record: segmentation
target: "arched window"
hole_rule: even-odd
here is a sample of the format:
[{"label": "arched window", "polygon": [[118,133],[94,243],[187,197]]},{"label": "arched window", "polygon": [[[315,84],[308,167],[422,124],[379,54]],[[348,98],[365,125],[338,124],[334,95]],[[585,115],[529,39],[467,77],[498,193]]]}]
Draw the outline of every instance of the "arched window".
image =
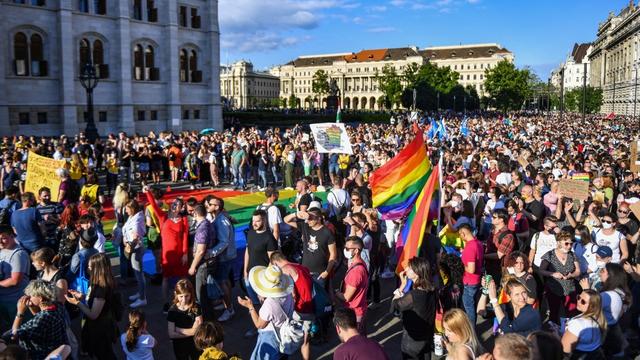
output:
[{"label": "arched window", "polygon": [[183,50],[180,51],[180,81],[183,82],[187,82],[188,80],[188,66],[187,55],[187,51],[183,49]]},{"label": "arched window", "polygon": [[143,76],[144,60],[143,49],[141,45],[136,45],[134,49],[134,76],[135,80],[144,80]]},{"label": "arched window", "polygon": [[93,0],[94,10],[95,13],[101,15],[105,15],[107,11],[106,10],[106,0]]},{"label": "arched window", "polygon": [[202,75],[201,71],[198,70],[198,65],[197,54],[195,50],[191,50],[191,53],[189,59],[189,67],[191,74],[191,81],[195,83],[198,83],[202,81]]},{"label": "arched window", "polygon": [[28,46],[27,36],[23,32],[17,32],[14,37],[14,65],[15,75],[20,76],[29,76]]},{"label": "arched window", "polygon": [[158,80],[157,72],[154,66],[154,51],[153,47],[149,45],[149,46],[146,47],[145,52],[145,79],[148,80]]},{"label": "arched window", "polygon": [[31,71],[33,76],[46,76],[46,65],[44,61],[43,46],[43,42],[42,37],[38,34],[32,34],[31,39],[30,47],[31,65]]},{"label": "arched window", "polygon": [[89,13],[89,4],[88,0],[78,0],[78,10],[81,12]]},{"label": "arched window", "polygon": [[90,62],[90,44],[88,40],[83,38],[80,42],[79,53],[79,62],[80,72],[83,69],[86,63]]},{"label": "arched window", "polygon": [[98,39],[94,41],[93,48],[93,60],[94,64],[104,64],[104,53],[103,44],[101,40]]}]

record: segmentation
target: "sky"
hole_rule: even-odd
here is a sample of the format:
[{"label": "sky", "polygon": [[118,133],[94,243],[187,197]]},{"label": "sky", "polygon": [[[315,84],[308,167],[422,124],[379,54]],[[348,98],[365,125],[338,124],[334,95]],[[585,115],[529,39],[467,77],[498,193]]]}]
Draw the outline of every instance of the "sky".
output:
[{"label": "sky", "polygon": [[250,60],[256,69],[265,69],[288,62],[302,55],[355,52],[365,49],[412,46],[424,47],[478,43],[498,43],[514,53],[516,66],[531,68],[543,81],[570,53],[574,43],[594,42],[599,22],[605,21],[610,11],[617,13],[629,4],[629,0],[537,0],[533,1],[511,0],[219,0],[219,16],[221,36],[221,63],[226,64],[239,60]]}]

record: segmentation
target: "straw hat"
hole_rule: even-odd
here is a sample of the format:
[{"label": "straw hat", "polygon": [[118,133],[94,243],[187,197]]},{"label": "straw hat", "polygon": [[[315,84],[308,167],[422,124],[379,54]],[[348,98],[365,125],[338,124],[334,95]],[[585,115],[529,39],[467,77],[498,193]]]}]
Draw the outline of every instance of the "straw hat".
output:
[{"label": "straw hat", "polygon": [[251,269],[249,273],[249,281],[252,288],[257,294],[263,297],[268,298],[282,297],[288,294],[292,293],[294,284],[293,280],[289,275],[283,274],[281,269],[277,266],[273,265],[268,267],[262,266],[256,266]]}]

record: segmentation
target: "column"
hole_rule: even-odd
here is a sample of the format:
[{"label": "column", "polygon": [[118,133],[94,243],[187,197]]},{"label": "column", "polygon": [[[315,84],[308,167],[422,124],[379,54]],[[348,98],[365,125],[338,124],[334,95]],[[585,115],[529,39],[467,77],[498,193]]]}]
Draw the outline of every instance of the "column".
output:
[{"label": "column", "polygon": [[[59,59],[60,93],[61,113],[61,117],[63,121],[63,133],[71,137],[79,132],[79,128],[77,121],[77,111],[75,95],[76,76],[74,56],[76,54],[73,35],[72,24],[72,13],[73,5],[71,0],[61,0],[58,12],[58,31],[60,35]],[[81,104],[85,104],[84,100]]]},{"label": "column", "polygon": [[[7,67],[11,65],[6,63],[14,59],[4,56],[0,56],[0,134],[5,135],[12,135],[13,133],[10,123],[9,112],[7,98],[7,83],[4,74],[7,74]],[[13,44],[3,40],[0,44],[0,54],[10,54],[9,48]],[[0,33],[5,34],[5,38],[8,33],[6,27],[6,22],[0,22]],[[6,11],[3,7],[3,3],[0,1],[0,14]]]},{"label": "column", "polygon": [[167,25],[165,28],[165,36],[166,42],[162,45],[165,58],[163,62],[158,65],[161,67],[162,81],[166,81],[167,103],[168,116],[166,120],[166,129],[171,131],[178,132],[182,131],[183,127],[182,110],[182,101],[180,96],[181,84],[179,80],[179,49],[178,34],[179,30],[178,25],[178,4],[177,0],[168,0],[164,9]]},{"label": "column", "polygon": [[116,59],[120,59],[112,66],[113,72],[113,76],[118,85],[119,100],[118,113],[119,117],[118,130],[123,131],[130,135],[135,132],[135,126],[133,112],[132,85],[132,48],[130,30],[130,1],[120,1],[117,6],[116,12],[118,19],[116,20],[117,28],[117,40],[111,45]]},{"label": "column", "polygon": [[220,99],[220,35],[218,23],[218,0],[211,0],[207,2],[209,4],[206,19],[209,44],[208,49],[209,53],[204,57],[208,59],[209,69],[208,96],[210,103],[208,106],[208,125],[214,129],[223,130],[222,109]]}]

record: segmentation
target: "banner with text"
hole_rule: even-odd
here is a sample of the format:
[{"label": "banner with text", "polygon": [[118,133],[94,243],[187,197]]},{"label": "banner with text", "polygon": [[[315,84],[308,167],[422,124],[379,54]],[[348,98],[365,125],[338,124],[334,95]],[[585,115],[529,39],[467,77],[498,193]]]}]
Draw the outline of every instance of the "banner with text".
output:
[{"label": "banner with text", "polygon": [[591,183],[580,180],[566,179],[560,179],[559,186],[559,191],[564,197],[569,198],[576,200],[585,200],[590,196],[589,185]]},{"label": "banner with text", "polygon": [[30,151],[28,157],[25,190],[27,192],[31,192],[38,196],[38,190],[43,187],[48,187],[51,191],[51,200],[57,202],[60,183],[61,182],[59,178],[55,173],[56,169],[64,167],[65,161],[63,160],[55,160],[51,158],[41,156],[35,153]]},{"label": "banner with text", "polygon": [[310,127],[313,134],[316,146],[316,150],[321,153],[353,154],[350,140],[345,127],[344,123],[320,123],[318,124],[310,124]]}]

